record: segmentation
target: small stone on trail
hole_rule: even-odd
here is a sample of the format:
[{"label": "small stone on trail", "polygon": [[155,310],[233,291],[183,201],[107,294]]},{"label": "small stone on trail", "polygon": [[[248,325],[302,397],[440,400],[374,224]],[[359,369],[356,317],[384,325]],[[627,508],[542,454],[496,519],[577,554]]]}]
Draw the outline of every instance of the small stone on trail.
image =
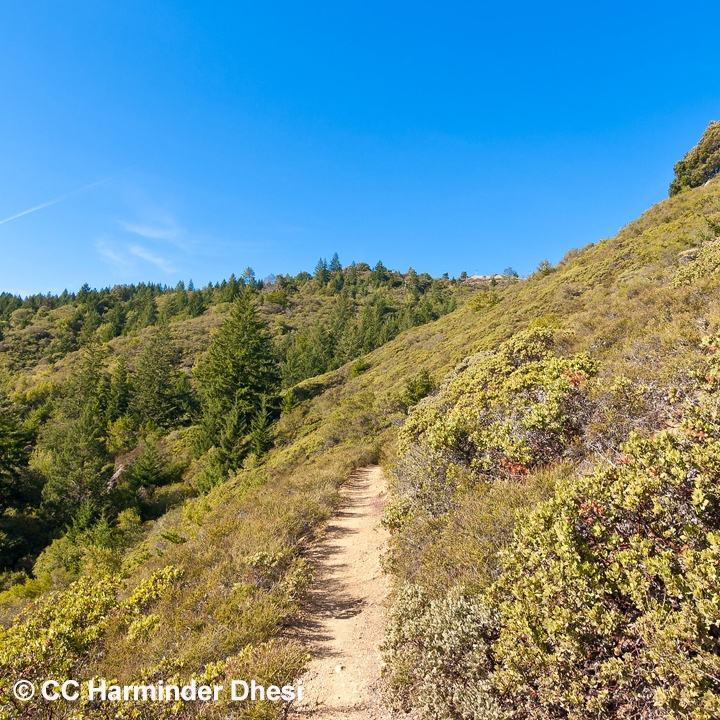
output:
[{"label": "small stone on trail", "polygon": [[339,674],[344,668],[345,666],[341,664],[340,664],[335,667],[335,672]]}]

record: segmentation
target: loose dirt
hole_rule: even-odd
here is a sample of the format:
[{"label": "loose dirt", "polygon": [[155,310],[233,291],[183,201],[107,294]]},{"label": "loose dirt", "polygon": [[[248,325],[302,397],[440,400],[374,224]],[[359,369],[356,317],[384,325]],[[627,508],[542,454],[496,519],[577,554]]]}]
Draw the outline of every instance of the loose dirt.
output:
[{"label": "loose dirt", "polygon": [[299,631],[309,646],[312,660],[303,678],[303,700],[289,711],[289,718],[321,720],[373,720],[390,717],[389,712],[383,709],[379,698],[380,666],[379,645],[383,639],[384,607],[389,583],[380,568],[380,556],[387,544],[389,534],[378,525],[388,495],[385,478],[381,467],[372,466],[356,471],[340,491],[343,500],[339,511],[330,522],[320,540],[308,549],[307,556],[315,568],[315,579],[312,587],[307,611]]}]

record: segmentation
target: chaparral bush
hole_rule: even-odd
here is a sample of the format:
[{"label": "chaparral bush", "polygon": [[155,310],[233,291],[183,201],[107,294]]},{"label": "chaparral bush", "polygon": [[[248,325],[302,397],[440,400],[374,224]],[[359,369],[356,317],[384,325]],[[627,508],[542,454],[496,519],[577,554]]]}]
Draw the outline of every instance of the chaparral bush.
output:
[{"label": "chaparral bush", "polygon": [[499,627],[497,614],[484,605],[480,599],[467,594],[459,585],[444,598],[433,600],[418,586],[407,584],[400,589],[389,619],[386,639],[383,647],[389,703],[396,709],[408,711],[411,707],[419,708],[423,718],[442,720],[496,720],[502,716],[489,677],[492,668],[492,643],[496,639]]},{"label": "chaparral bush", "polygon": [[618,466],[605,464],[590,474],[560,483],[554,496],[522,522],[505,564],[505,573],[493,591],[502,615],[502,629],[495,649],[498,665],[495,678],[500,696],[507,700],[515,718],[689,718],[705,720],[720,717],[720,427],[717,416],[717,375],[712,362],[703,381],[704,388],[675,430],[666,430],[653,437],[631,436]]},{"label": "chaparral bush", "polygon": [[420,403],[399,433],[399,460],[394,472],[395,502],[389,513],[396,513],[395,524],[402,520],[397,511],[402,505],[404,514],[423,512],[435,517],[444,515],[457,504],[458,496],[476,484],[500,478],[515,479],[527,477],[531,469],[546,465],[562,457],[578,438],[592,410],[586,382],[597,373],[597,364],[583,353],[565,359],[554,352],[555,329],[536,327],[518,333],[495,352],[475,355],[463,363],[449,376],[438,394]]}]

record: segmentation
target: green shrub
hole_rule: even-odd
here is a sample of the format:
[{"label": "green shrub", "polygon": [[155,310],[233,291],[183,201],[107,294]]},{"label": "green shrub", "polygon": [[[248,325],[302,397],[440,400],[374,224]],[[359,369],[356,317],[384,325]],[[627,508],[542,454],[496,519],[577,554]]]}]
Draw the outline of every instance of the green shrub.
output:
[{"label": "green shrub", "polygon": [[539,263],[536,270],[536,274],[542,277],[549,275],[553,269],[551,263],[546,259]]},{"label": "green shrub", "polygon": [[[390,698],[397,709],[415,708],[425,717],[474,717],[456,702],[473,694],[454,684],[467,656],[461,646],[451,644],[455,598],[497,614],[493,636],[485,619],[468,620],[474,611],[464,604],[456,623],[469,622],[462,633],[482,632],[487,651],[482,677],[474,677],[474,711],[516,718],[686,718],[708,720],[720,711],[720,597],[716,591],[720,568],[720,427],[713,418],[720,375],[720,337],[705,338],[709,362],[696,367],[700,390],[669,389],[619,376],[592,380],[597,366],[584,355],[561,358],[553,352],[554,329],[541,322],[504,343],[496,352],[478,355],[459,365],[436,396],[418,406],[400,432],[399,459],[393,478],[394,497],[383,522],[392,530],[391,551],[385,562],[402,587],[392,607],[385,656]],[[598,450],[610,458],[589,475],[580,475],[575,464]],[[633,433],[620,454],[615,443],[635,427],[646,434]],[[670,420],[675,425],[683,414],[678,429],[649,435]],[[683,397],[694,399],[682,412],[678,404]],[[435,626],[429,615],[442,618]]]},{"label": "green shrub", "polygon": [[[470,308],[477,312],[494,307],[496,305],[500,302],[500,297],[495,290],[481,290],[474,295],[470,302]],[[491,284],[496,283],[495,279],[493,277]]]},{"label": "green shrub", "polygon": [[720,238],[706,243],[698,250],[696,258],[688,264],[679,268],[675,276],[674,283],[675,287],[692,284],[702,280],[712,278],[720,267]]},{"label": "green shrub", "polygon": [[417,586],[405,585],[400,589],[389,618],[385,641],[382,647],[389,703],[394,709],[407,712],[412,707],[419,708],[422,717],[428,720],[495,720],[501,717],[489,678],[492,668],[492,644],[497,636],[499,627],[497,614],[487,608],[479,598],[466,595],[461,587],[454,588],[444,599],[432,600]]},{"label": "green shrub", "polygon": [[688,189],[702,185],[720,172],[720,122],[711,122],[697,145],[690,150],[674,167],[675,177],[669,188],[669,195],[674,196]]},{"label": "green shrub", "polygon": [[553,499],[543,504],[522,524],[506,563],[506,572],[494,590],[503,616],[501,636],[495,649],[499,665],[495,678],[501,694],[511,698],[518,716],[532,718],[608,718],[655,717],[706,720],[720,716],[720,595],[717,588],[720,575],[720,428],[715,417],[713,396],[706,405],[690,408],[678,430],[647,439],[634,435],[625,446],[622,462],[560,484]]},{"label": "green shrub", "polygon": [[52,596],[38,607],[30,606],[9,629],[0,628],[0,719],[15,720],[20,717],[40,717],[43,710],[48,710],[48,701],[36,696],[30,703],[20,703],[10,691],[17,680],[23,678],[37,682],[47,679],[64,679],[72,676],[105,633],[109,614],[117,606],[116,595],[118,588],[118,578],[109,577],[99,581],[83,578],[62,593]]},{"label": "green shrub", "polygon": [[592,409],[585,389],[586,381],[597,372],[597,364],[583,353],[566,359],[553,353],[555,330],[545,327],[536,327],[518,333],[493,353],[474,356],[461,365],[432,400],[418,406],[399,433],[400,462],[396,471],[396,490],[409,495],[420,505],[436,514],[447,511],[456,493],[482,478],[490,480],[500,477],[525,477],[532,468],[557,460],[580,434]]},{"label": "green shrub", "polygon": [[286,292],[282,290],[278,290],[270,293],[264,296],[269,302],[276,304],[283,308],[287,308],[290,305],[288,296]]},{"label": "green shrub", "polygon": [[368,370],[370,366],[367,363],[364,356],[360,356],[356,362],[352,364],[351,371],[351,378],[356,378],[367,370]]},{"label": "green shrub", "polygon": [[406,379],[404,391],[401,396],[401,402],[407,408],[414,406],[422,399],[431,393],[436,389],[436,382],[427,369],[423,369],[415,377]]}]

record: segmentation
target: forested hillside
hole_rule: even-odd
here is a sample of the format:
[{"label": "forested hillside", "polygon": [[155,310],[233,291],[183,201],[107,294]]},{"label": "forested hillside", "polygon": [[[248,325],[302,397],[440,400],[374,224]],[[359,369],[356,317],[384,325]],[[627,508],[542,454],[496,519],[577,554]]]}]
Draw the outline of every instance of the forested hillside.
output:
[{"label": "forested hillside", "polygon": [[[434,280],[425,274],[389,272],[380,261],[372,271],[365,263],[342,269],[336,255],[329,265],[321,259],[313,276],[272,277],[256,282],[251,270],[205,289],[145,285],[92,290],[85,286],[76,294],[1,298],[2,336],[1,349],[3,419],[8,447],[0,558],[6,588],[26,574],[74,577],[79,570],[75,540],[117,521],[143,522],[158,517],[193,492],[204,492],[242,464],[248,454],[261,458],[272,444],[271,424],[297,402],[290,387],[368,353],[404,330],[433,320],[453,310],[461,288],[446,280]],[[51,547],[36,564],[38,555],[49,543]]]},{"label": "forested hillside", "polygon": [[[393,496],[384,520],[393,537],[384,565],[395,581],[384,652],[387,701],[394,709],[428,718],[714,718],[720,716],[720,494],[720,430],[717,425],[720,331],[720,178],[687,184],[611,238],[569,252],[556,267],[544,261],[528,279],[440,279],[320,261],[313,276],[236,280],[204,289],[135,287],[22,299],[4,296],[0,446],[4,631],[0,637],[4,717],[42,717],[43,699],[21,705],[6,689],[15,677],[102,677],[141,681],[253,677],[280,685],[297,677],[306,660],[304,647],[282,632],[301,606],[311,573],[300,549],[337,506],[337,490],[355,466],[382,461],[391,471]],[[67,705],[64,717],[226,717],[226,704],[83,703]],[[267,702],[233,708],[244,717],[281,717],[283,707]]]}]

